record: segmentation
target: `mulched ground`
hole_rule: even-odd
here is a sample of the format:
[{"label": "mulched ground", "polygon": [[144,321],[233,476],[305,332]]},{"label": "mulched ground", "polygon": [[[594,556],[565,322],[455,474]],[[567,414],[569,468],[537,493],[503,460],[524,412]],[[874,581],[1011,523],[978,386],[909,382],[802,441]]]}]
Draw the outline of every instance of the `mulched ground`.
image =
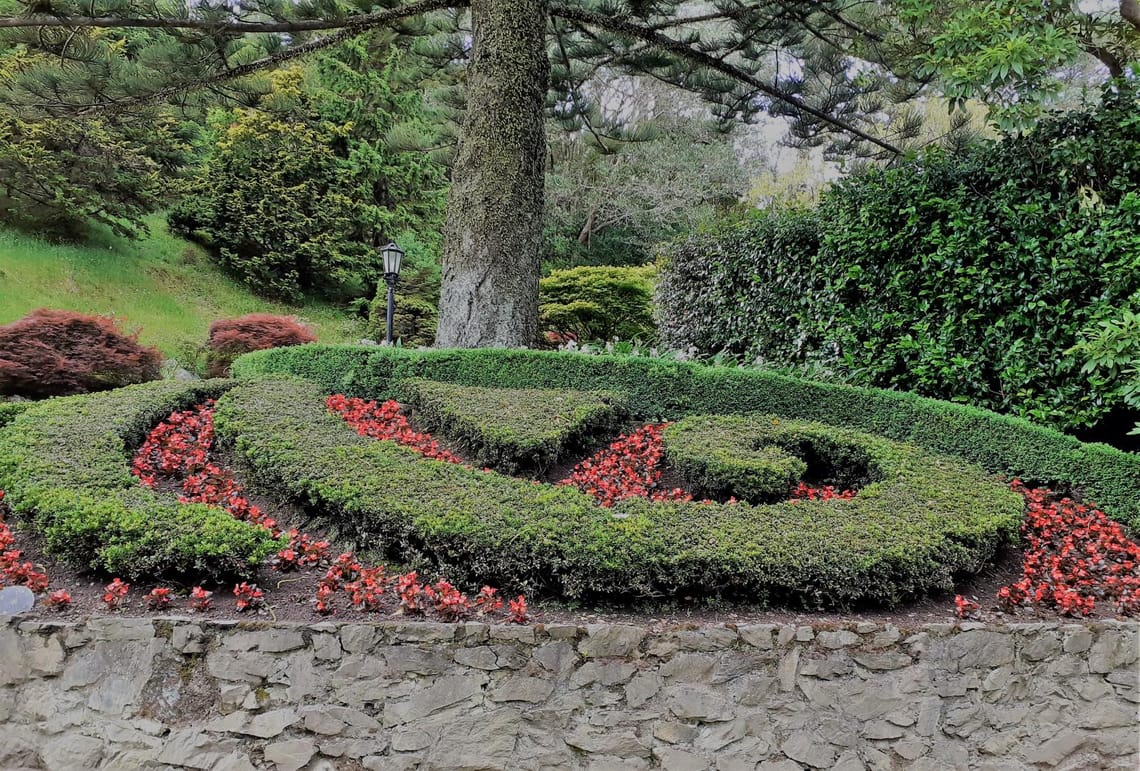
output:
[{"label": "mulched ground", "polygon": [[[666,603],[650,603],[637,608],[573,606],[564,603],[530,600],[531,624],[631,623],[655,629],[680,625],[704,625],[772,623],[785,624],[834,624],[867,621],[910,629],[926,623],[950,622],[956,619],[954,597],[956,593],[976,600],[981,606],[981,619],[989,622],[1055,620],[1061,617],[1051,613],[1009,615],[1000,611],[996,603],[996,590],[1019,579],[1021,571],[1021,551],[1013,548],[999,554],[995,562],[979,575],[964,579],[952,593],[931,596],[891,609],[868,609],[843,612],[810,612],[792,608],[757,608],[742,604],[683,598]],[[268,620],[313,623],[332,621],[363,621],[398,618],[413,620],[420,616],[398,616],[398,602],[391,592],[385,594],[380,609],[370,612],[354,609],[343,591],[336,594],[333,614],[322,615],[313,608],[319,581],[326,573],[324,566],[284,573],[265,565],[250,583],[255,583],[265,594],[265,607],[257,611],[237,612],[231,586],[205,586],[214,593],[209,611],[193,611],[188,604],[189,587],[175,587],[170,605],[161,609],[149,608],[145,596],[155,585],[133,585],[119,610],[109,611],[103,600],[104,588],[111,578],[75,570],[45,554],[41,540],[13,518],[0,501],[0,515],[11,525],[23,557],[47,572],[51,591],[62,589],[69,593],[73,603],[64,611],[45,608],[42,594],[30,614],[69,621],[90,615],[113,613],[125,616],[192,615],[212,619]],[[322,532],[304,520],[300,510],[247,491],[248,498],[287,529],[292,525],[319,538]],[[547,483],[569,476],[573,461],[534,475]],[[475,619],[506,623],[506,607],[489,618]],[[668,471],[663,482],[672,487],[680,477]],[[331,552],[333,556],[351,545],[334,543]],[[459,587],[473,598],[480,587]],[[600,442],[582,457],[586,457],[609,442]],[[446,446],[462,457],[463,447]],[[439,621],[431,612],[423,620]]]}]

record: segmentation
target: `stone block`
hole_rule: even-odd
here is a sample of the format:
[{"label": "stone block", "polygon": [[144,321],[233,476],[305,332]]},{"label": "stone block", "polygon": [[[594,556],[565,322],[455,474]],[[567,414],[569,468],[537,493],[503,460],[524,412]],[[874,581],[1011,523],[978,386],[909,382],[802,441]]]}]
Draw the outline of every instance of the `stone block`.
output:
[{"label": "stone block", "polygon": [[639,648],[646,635],[645,630],[640,627],[614,624],[590,625],[586,627],[587,636],[578,643],[578,652],[587,658],[606,657],[624,657],[633,655]]},{"label": "stone block", "polygon": [[297,739],[271,743],[264,747],[264,757],[267,762],[274,764],[275,771],[297,771],[306,766],[316,753],[316,746],[308,739]]}]

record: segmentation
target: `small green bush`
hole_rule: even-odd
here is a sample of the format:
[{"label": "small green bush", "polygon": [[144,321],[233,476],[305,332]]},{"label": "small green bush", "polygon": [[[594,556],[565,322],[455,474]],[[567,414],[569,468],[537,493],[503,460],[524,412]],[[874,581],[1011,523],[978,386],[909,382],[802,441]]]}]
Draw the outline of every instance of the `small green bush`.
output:
[{"label": "small green bush", "polygon": [[234,373],[239,379],[264,374],[290,374],[316,381],[325,392],[380,399],[400,397],[396,384],[412,377],[486,387],[600,389],[625,394],[633,417],[640,419],[678,418],[693,414],[769,413],[783,418],[823,422],[916,445],[934,453],[953,456],[982,466],[988,472],[1017,476],[1031,483],[1071,489],[1102,507],[1108,515],[1140,531],[1140,456],[1099,444],[1090,444],[1018,418],[905,393],[816,382],[758,369],[696,365],[641,357],[587,355],[545,351],[491,350],[442,350],[416,351],[347,346],[311,346],[247,354],[235,362]]},{"label": "small green bush", "polygon": [[[436,306],[426,300],[416,297],[398,297],[396,303],[393,316],[393,339],[408,347],[433,345],[437,328],[438,310]],[[387,298],[385,285],[381,284],[376,297],[372,302],[370,307],[367,334],[369,338],[378,342],[385,341],[387,334]]]},{"label": "small green bush", "polygon": [[30,406],[30,402],[0,402],[0,429],[13,420]]},{"label": "small green bush", "polygon": [[540,310],[544,329],[561,334],[571,333],[583,342],[612,339],[649,341],[656,338],[652,309],[652,300],[657,269],[653,264],[639,267],[581,267],[554,271],[540,282]]},{"label": "small green bush", "polygon": [[872,478],[881,478],[881,473],[863,447],[871,437],[820,424],[781,420],[773,416],[749,416],[704,415],[687,417],[669,426],[663,436],[666,455],[697,494],[719,498],[732,496],[755,504],[786,499],[792,487],[799,481],[845,489],[860,487]]},{"label": "small green bush", "polygon": [[220,399],[214,422],[220,438],[233,445],[256,483],[282,493],[355,530],[363,546],[387,550],[392,557],[469,583],[488,582],[571,599],[700,596],[742,598],[759,603],[778,600],[818,607],[842,607],[857,603],[891,604],[932,590],[949,588],[954,574],[981,569],[1001,543],[1013,537],[1024,507],[1020,496],[972,467],[879,439],[868,442],[885,481],[865,487],[853,500],[786,502],[769,506],[661,503],[632,498],[606,510],[573,488],[546,485],[426,459],[399,445],[362,438],[326,409],[320,387],[300,381],[259,381],[236,387]]},{"label": "small green bush", "polygon": [[402,381],[400,388],[417,411],[417,417],[426,430],[440,433],[463,444],[479,465],[510,473],[523,469],[542,471],[563,459],[572,451],[586,445],[590,440],[615,430],[628,413],[623,399],[614,394],[557,389],[498,389],[462,386],[417,379]]},{"label": "small green bush", "polygon": [[203,580],[246,575],[279,544],[266,531],[238,521],[223,510],[198,504],[179,504],[172,494],[161,494],[140,486],[129,471],[130,451],[142,443],[149,429],[173,412],[217,396],[230,386],[222,380],[191,384],[161,381],[96,394],[53,399],[30,406],[0,430],[0,484],[13,511],[44,536],[47,550],[76,567],[95,569],[130,579],[161,579]]}]

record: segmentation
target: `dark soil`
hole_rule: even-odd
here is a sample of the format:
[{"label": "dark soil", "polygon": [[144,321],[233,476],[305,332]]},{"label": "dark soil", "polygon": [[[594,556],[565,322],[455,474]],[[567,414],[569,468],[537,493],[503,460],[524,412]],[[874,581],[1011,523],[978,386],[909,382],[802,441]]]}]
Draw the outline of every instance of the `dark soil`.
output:
[{"label": "dark soil", "polygon": [[[925,597],[890,609],[860,609],[843,612],[809,611],[795,608],[757,607],[742,603],[688,597],[630,607],[575,605],[550,601],[530,601],[531,624],[630,623],[654,628],[685,624],[823,624],[868,621],[910,628],[927,623],[955,621],[954,594],[961,594],[981,604],[981,618],[986,621],[1056,619],[1056,614],[1010,616],[997,609],[996,590],[1019,579],[1022,554],[1017,548],[1005,550],[981,574],[962,578],[953,592]],[[264,593],[265,608],[238,613],[231,585],[204,587],[214,592],[212,607],[206,612],[193,611],[188,604],[189,586],[175,586],[169,608],[149,608],[145,596],[156,584],[134,585],[118,610],[108,610],[102,595],[110,577],[74,569],[45,554],[41,539],[12,516],[0,502],[0,517],[11,525],[23,560],[30,560],[49,575],[50,591],[64,589],[73,600],[65,611],[47,608],[42,594],[30,615],[71,620],[94,614],[114,613],[125,616],[199,615],[209,619],[255,619],[308,623],[375,620],[398,617],[398,602],[391,592],[384,594],[382,607],[370,613],[353,608],[345,592],[336,592],[333,614],[323,616],[314,609],[315,594],[326,567],[284,572],[263,565],[252,580]],[[310,520],[299,507],[276,501],[247,488],[247,498],[275,518],[282,529],[297,528],[319,538],[332,539],[332,556],[354,545],[325,532],[318,521]],[[546,482],[555,482],[570,475],[576,459],[532,476]],[[683,487],[683,482],[675,472],[667,469],[662,488]],[[474,619],[506,623],[506,607],[490,618]],[[579,460],[608,445],[609,438],[584,451]],[[403,618],[440,621],[434,613]],[[440,442],[462,458],[463,448]],[[472,597],[480,587],[458,587]],[[377,562],[360,553],[358,557],[366,566]],[[223,454],[217,460],[240,472]]]}]

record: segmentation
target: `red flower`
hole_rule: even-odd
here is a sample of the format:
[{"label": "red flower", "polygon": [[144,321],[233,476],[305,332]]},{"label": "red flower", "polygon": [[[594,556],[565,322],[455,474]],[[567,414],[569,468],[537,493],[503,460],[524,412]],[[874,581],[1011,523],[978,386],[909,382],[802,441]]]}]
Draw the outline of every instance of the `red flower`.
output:
[{"label": "red flower", "polygon": [[213,592],[208,591],[199,586],[192,587],[189,603],[191,608],[199,612],[204,612],[209,610],[211,605]]},{"label": "red flower", "polygon": [[153,590],[145,596],[150,609],[164,609],[168,607],[170,603],[170,599],[171,589],[162,587],[151,589]]},{"label": "red flower", "polygon": [[126,596],[129,590],[130,585],[121,581],[119,578],[114,578],[112,582],[104,587],[103,601],[105,602],[109,609],[116,609],[120,607],[122,601]]},{"label": "red flower", "polygon": [[240,613],[252,609],[256,610],[264,606],[263,592],[258,588],[256,584],[251,585],[245,582],[234,586],[233,593],[236,598],[236,608]]},{"label": "red flower", "polygon": [[67,591],[61,589],[55,591],[48,595],[47,600],[48,607],[54,610],[61,611],[69,607],[73,600]]}]

